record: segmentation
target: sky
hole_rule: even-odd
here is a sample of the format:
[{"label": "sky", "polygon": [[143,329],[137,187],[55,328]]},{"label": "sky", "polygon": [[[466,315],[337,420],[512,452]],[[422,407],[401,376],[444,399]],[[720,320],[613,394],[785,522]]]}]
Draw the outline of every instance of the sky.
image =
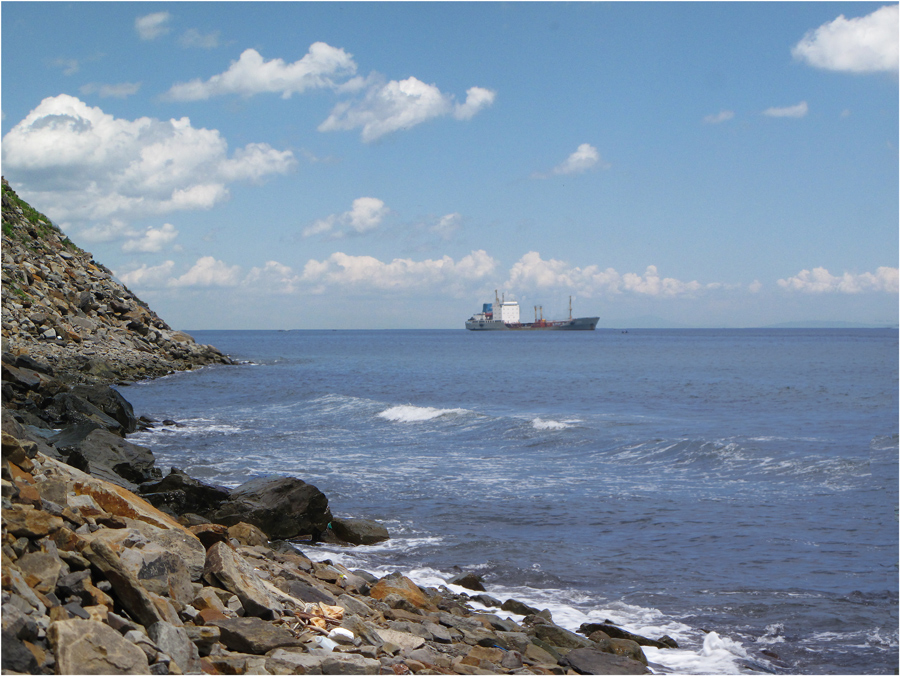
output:
[{"label": "sky", "polygon": [[546,319],[574,316],[600,316],[599,327],[754,327],[793,323],[898,325],[898,59],[898,4],[856,2],[550,3],[134,2],[3,2],[0,6],[2,172],[15,190],[104,265],[173,327],[181,329],[315,329],[456,328],[498,293],[519,302],[525,319],[540,305]]}]

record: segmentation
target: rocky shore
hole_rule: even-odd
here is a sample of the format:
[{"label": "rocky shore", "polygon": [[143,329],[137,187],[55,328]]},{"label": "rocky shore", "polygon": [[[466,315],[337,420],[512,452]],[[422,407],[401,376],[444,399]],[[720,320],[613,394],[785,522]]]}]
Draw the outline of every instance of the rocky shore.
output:
[{"label": "rocky shore", "polygon": [[486,594],[477,576],[460,576],[439,587],[422,588],[398,572],[380,578],[328,561],[313,561],[302,553],[323,539],[351,547],[379,542],[390,536],[382,525],[364,519],[334,519],[326,496],[314,486],[292,477],[259,477],[233,489],[207,485],[172,467],[164,476],[149,449],[127,442],[127,434],[155,422],[139,418],[114,384],[209,364],[230,364],[226,356],[169,327],[104,268],[15,195],[3,181],[2,536],[2,672],[41,674],[631,674],[650,673],[641,646],[677,647],[667,636],[656,640],[630,634],[611,623],[583,625],[577,634],[555,624],[549,612]]}]

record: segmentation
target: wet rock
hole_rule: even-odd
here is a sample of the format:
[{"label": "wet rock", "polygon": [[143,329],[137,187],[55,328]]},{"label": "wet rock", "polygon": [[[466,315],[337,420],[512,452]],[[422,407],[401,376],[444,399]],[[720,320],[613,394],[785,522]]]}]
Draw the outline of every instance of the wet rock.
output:
[{"label": "wet rock", "polygon": [[286,539],[306,535],[317,537],[326,530],[328,523],[332,520],[327,497],[314,486],[292,477],[261,477],[247,482],[231,491],[229,498],[220,508],[209,513],[208,517],[215,522],[230,526],[243,521],[257,526],[271,539]]},{"label": "wet rock", "polygon": [[176,514],[194,513],[202,516],[219,508],[229,498],[229,491],[224,488],[206,484],[189,476],[182,471],[173,467],[168,475],[159,481],[148,482],[140,487],[141,496],[158,508],[165,508]]},{"label": "wet rock", "polygon": [[148,659],[141,649],[128,641],[108,625],[93,620],[73,619],[55,622],[51,624],[47,634],[57,662],[57,672],[64,674],[100,674],[109,673],[132,674],[150,674]]},{"label": "wet rock", "polygon": [[633,641],[639,645],[664,649],[673,647],[677,648],[677,644],[669,637],[662,637],[669,640],[655,640],[629,632],[610,622],[605,622],[601,623],[583,623],[579,628],[577,632],[589,636],[597,631],[603,631],[609,638],[625,639]]},{"label": "wet rock", "polygon": [[646,674],[651,672],[644,664],[628,658],[603,652],[592,648],[579,648],[571,651],[561,659],[560,663],[571,668],[579,674],[606,674],[613,675]]},{"label": "wet rock", "polygon": [[331,523],[331,528],[335,536],[345,542],[357,545],[372,545],[389,539],[389,533],[386,527],[376,521],[365,519],[332,518]]},{"label": "wet rock", "polygon": [[287,629],[282,626],[267,622],[257,617],[241,617],[210,621],[206,626],[218,627],[220,631],[220,641],[230,650],[245,653],[261,655],[278,648],[297,647],[303,645],[301,641],[293,636]]},{"label": "wet rock", "polygon": [[534,636],[545,642],[557,647],[570,649],[594,647],[592,642],[584,637],[553,624],[538,624],[533,627]]},{"label": "wet rock", "polygon": [[501,609],[513,613],[521,615],[536,615],[541,611],[515,599],[508,599],[501,604]]},{"label": "wet rock", "polygon": [[596,642],[594,647],[598,650],[605,652],[630,658],[645,665],[647,664],[647,659],[640,647],[636,642],[628,639],[614,638],[607,638]]},{"label": "wet rock", "polygon": [[82,398],[95,406],[108,416],[117,421],[123,433],[130,434],[136,430],[137,422],[132,406],[118,391],[106,385],[74,385],[71,391],[73,395]]},{"label": "wet rock", "polygon": [[450,579],[448,583],[464,587],[471,590],[485,592],[481,576],[471,572],[460,574]]}]

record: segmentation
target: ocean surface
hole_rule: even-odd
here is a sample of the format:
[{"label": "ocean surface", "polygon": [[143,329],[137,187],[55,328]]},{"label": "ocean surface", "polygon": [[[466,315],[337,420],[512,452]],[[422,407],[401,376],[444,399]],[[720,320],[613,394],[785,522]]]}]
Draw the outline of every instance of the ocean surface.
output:
[{"label": "ocean surface", "polygon": [[192,331],[193,336],[246,363],[232,367],[210,367],[121,388],[137,414],[178,422],[128,437],[152,449],[162,469],[173,465],[204,481],[233,487],[257,475],[280,474],[301,478],[327,493],[334,515],[373,518],[388,526],[393,539],[372,547],[300,547],[309,556],[377,572],[402,571],[421,584],[438,586],[462,570],[482,574],[489,594],[550,609],[556,622],[573,630],[583,622],[609,620],[654,639],[667,633],[681,644],[678,650],[644,649],[656,673],[894,674],[898,663],[898,332],[894,330],[780,330],[650,330],[574,332],[358,331]]}]

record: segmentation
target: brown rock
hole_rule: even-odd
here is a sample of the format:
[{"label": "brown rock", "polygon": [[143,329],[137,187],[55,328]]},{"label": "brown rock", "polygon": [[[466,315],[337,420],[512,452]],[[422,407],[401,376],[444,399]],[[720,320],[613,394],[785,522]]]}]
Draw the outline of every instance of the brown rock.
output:
[{"label": "brown rock", "polygon": [[201,542],[206,549],[207,549],[217,542],[227,542],[229,535],[227,526],[219,524],[206,523],[188,527],[189,529]]},{"label": "brown rock", "polygon": [[417,608],[424,609],[435,610],[434,606],[430,603],[425,595],[413,581],[397,573],[385,577],[378,581],[370,590],[370,596],[378,600],[382,600],[387,596],[391,594],[397,594],[405,599]]},{"label": "brown rock", "polygon": [[52,623],[47,634],[57,662],[56,671],[62,674],[151,674],[145,653],[124,638],[108,625],[93,620],[71,619]]},{"label": "brown rock", "polygon": [[283,607],[273,594],[268,591],[250,565],[225,543],[215,543],[207,552],[204,577],[213,577],[226,589],[238,596],[247,615],[272,619],[283,613]]},{"label": "brown rock", "polygon": [[121,561],[118,555],[104,542],[95,539],[82,552],[89,561],[106,576],[123,607],[136,619],[143,625],[148,626],[163,619],[160,615],[152,599],[133,574]]},{"label": "brown rock", "polygon": [[221,633],[220,641],[230,650],[240,652],[261,655],[277,648],[296,647],[303,645],[301,641],[293,636],[285,627],[267,622],[257,617],[243,617],[211,621],[207,626],[215,626],[219,628]]},{"label": "brown rock", "polygon": [[22,572],[30,586],[37,591],[46,594],[54,590],[58,579],[64,570],[68,573],[68,568],[57,555],[46,552],[34,552],[25,554],[18,559],[16,564]]},{"label": "brown rock", "polygon": [[256,526],[243,522],[241,522],[227,528],[228,537],[235,539],[242,545],[253,546],[264,546],[268,544],[269,540],[267,536]]},{"label": "brown rock", "polygon": [[38,539],[56,531],[64,525],[63,520],[44,511],[35,509],[32,505],[13,505],[11,509],[2,509],[2,516],[3,522],[9,532],[18,537],[27,537],[31,539]]}]

